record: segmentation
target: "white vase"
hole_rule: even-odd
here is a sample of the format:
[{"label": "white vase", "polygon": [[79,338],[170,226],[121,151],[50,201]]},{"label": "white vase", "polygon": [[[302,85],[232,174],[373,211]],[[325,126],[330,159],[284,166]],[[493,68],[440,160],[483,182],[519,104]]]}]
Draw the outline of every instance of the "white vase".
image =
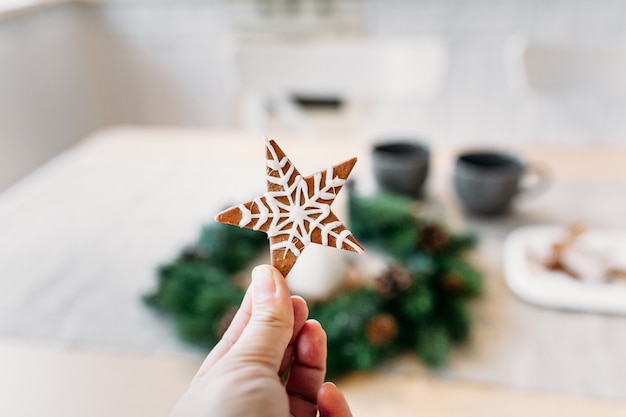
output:
[{"label": "white vase", "polygon": [[299,295],[308,300],[323,300],[327,298],[339,289],[345,279],[346,267],[345,257],[343,251],[331,247],[327,247],[315,244],[311,244],[303,251],[295,265],[287,277],[287,283],[293,295]]}]

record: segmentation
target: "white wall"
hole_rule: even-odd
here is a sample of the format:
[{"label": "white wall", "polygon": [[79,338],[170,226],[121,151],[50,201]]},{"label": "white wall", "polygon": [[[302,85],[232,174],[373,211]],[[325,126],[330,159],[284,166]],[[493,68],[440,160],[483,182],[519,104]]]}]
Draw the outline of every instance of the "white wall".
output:
[{"label": "white wall", "polygon": [[[558,97],[511,91],[508,84],[503,52],[511,36],[521,34],[532,40],[559,42],[577,42],[597,44],[626,42],[626,2],[618,0],[430,0],[364,0],[365,14],[364,30],[366,35],[377,37],[434,35],[442,37],[450,47],[450,66],[441,95],[427,107],[408,105],[396,112],[398,118],[373,130],[378,132],[391,131],[397,126],[433,137],[462,142],[553,142],[622,144],[626,135],[626,124],[622,115],[626,107],[626,99],[590,96]],[[107,1],[96,8],[108,32],[102,46],[115,50],[113,63],[129,70],[127,74],[113,80],[129,80],[135,101],[129,119],[149,123],[178,123],[211,126],[217,125],[232,126],[238,123],[236,80],[229,50],[233,40],[232,18],[227,0],[151,0]],[[408,119],[419,114],[420,126],[412,125]],[[110,97],[110,102],[119,101],[119,97]]]},{"label": "white wall", "polygon": [[[228,0],[111,0],[95,3],[62,5],[0,20],[0,189],[69,144],[101,126],[124,123],[169,124],[204,126],[238,126],[238,87],[232,55],[234,37]],[[397,120],[378,128],[379,133],[403,124],[426,136],[462,142],[538,142],[624,144],[626,124],[623,120],[626,100],[614,97],[545,97],[511,92],[507,85],[503,51],[510,36],[521,33],[531,39],[562,42],[609,43],[626,42],[626,2],[617,0],[363,0],[365,11],[364,33],[373,37],[435,35],[443,38],[450,48],[450,66],[442,92],[427,108],[407,106],[396,113]],[[425,122],[417,127],[405,122],[416,113]]]},{"label": "white wall", "polygon": [[80,33],[78,23],[84,14],[78,6],[57,6],[52,8],[35,11],[26,15],[16,16],[0,20],[0,190],[37,166],[98,125],[98,115],[92,99],[91,86],[86,65],[79,52]]},{"label": "white wall", "polygon": [[121,114],[113,114],[113,119],[121,117],[136,123],[197,125],[204,126],[232,126],[234,122],[234,69],[230,60],[232,56],[232,39],[228,16],[222,1],[197,1],[191,0],[169,1],[160,0],[140,1],[116,1],[104,2],[93,6],[93,12],[99,20],[100,33],[96,41],[98,46],[93,48],[90,58],[95,68],[110,84],[105,100],[110,110],[122,108]]},{"label": "white wall", "polygon": [[143,2],[72,3],[46,7],[15,16],[0,16],[0,190],[4,188],[76,141],[103,126],[126,123],[141,124],[167,124],[209,126],[233,126],[235,122],[233,72],[226,64],[232,48],[227,48],[229,35],[228,22],[219,3],[184,1],[177,3],[156,0]]},{"label": "white wall", "polygon": [[449,74],[442,93],[433,106],[429,133],[437,137],[452,138],[459,141],[593,143],[626,144],[626,127],[623,115],[626,108],[626,99],[588,96],[566,97],[527,95],[510,91],[507,81],[503,55],[508,39],[513,35],[521,34],[532,40],[552,42],[600,44],[626,42],[626,2],[617,0],[421,0],[368,0],[368,26],[373,34],[380,36],[393,35],[442,35],[451,47]]}]

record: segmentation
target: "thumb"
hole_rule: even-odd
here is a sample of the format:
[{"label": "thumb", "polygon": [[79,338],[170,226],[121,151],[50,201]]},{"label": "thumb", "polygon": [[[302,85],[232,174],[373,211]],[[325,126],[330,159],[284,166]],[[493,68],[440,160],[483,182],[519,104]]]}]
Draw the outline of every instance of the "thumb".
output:
[{"label": "thumb", "polygon": [[252,282],[251,286],[252,298],[252,310],[249,322],[239,338],[228,354],[233,359],[247,363],[259,364],[269,367],[273,372],[278,372],[286,349],[292,336],[294,323],[293,307],[289,291],[284,278],[280,272],[274,268],[267,265],[256,266],[252,273]]}]

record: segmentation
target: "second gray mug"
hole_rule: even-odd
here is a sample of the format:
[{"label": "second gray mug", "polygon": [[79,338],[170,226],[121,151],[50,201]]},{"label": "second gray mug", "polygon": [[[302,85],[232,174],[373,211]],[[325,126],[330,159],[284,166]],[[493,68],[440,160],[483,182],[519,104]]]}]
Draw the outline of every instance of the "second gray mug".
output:
[{"label": "second gray mug", "polygon": [[[465,210],[473,214],[487,216],[503,214],[509,210],[515,197],[522,193],[535,192],[544,188],[547,182],[547,177],[544,171],[534,166],[530,166],[514,155],[497,151],[473,151],[461,154],[457,157],[454,169],[453,180],[455,190]],[[523,186],[524,176],[535,176],[533,186]]]}]

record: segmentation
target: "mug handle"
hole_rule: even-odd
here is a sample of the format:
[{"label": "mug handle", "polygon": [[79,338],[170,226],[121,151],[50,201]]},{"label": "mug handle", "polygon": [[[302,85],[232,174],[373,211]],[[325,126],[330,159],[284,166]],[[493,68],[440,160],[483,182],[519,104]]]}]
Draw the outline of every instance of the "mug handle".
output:
[{"label": "mug handle", "polygon": [[524,172],[521,180],[520,191],[520,195],[526,198],[538,196],[544,192],[552,181],[552,177],[549,171],[545,166],[534,163],[529,163]]}]

